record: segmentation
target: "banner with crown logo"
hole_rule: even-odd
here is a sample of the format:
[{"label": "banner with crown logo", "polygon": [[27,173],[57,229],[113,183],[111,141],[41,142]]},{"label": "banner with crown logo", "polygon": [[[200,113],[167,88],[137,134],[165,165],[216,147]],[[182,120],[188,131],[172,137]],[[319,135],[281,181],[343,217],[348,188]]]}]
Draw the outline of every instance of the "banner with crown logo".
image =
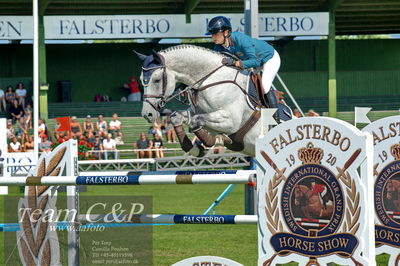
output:
[{"label": "banner with crown logo", "polygon": [[375,121],[364,128],[363,131],[371,133],[373,138],[374,151],[373,164],[374,193],[375,221],[375,234],[376,254],[380,254],[385,253],[390,255],[388,265],[400,265],[400,116],[392,116]]},{"label": "banner with crown logo", "polygon": [[373,225],[373,211],[370,207],[374,197],[368,195],[368,189],[372,192],[372,184],[368,169],[372,169],[372,157],[367,154],[372,152],[372,139],[369,133],[363,133],[352,125],[337,119],[318,117],[290,120],[275,127],[267,133],[265,137],[258,139],[256,147],[258,204],[259,227],[259,254],[258,265],[272,265],[294,261],[299,262],[299,265],[320,265],[332,262],[344,265],[369,265],[375,258],[374,248],[367,245],[374,240]]}]

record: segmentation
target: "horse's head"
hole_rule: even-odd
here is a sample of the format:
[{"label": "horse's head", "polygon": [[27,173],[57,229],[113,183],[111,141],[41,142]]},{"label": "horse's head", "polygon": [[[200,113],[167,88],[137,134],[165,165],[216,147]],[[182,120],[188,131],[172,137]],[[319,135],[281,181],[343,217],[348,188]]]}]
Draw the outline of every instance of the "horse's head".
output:
[{"label": "horse's head", "polygon": [[294,189],[295,205],[298,206],[300,205],[300,201],[301,199],[304,195],[303,191],[301,189],[300,185],[296,185]]},{"label": "horse's head", "polygon": [[166,98],[171,95],[172,95],[175,89],[175,76],[172,71],[168,70],[165,64],[165,61],[162,55],[154,51],[151,55],[148,56],[135,52],[137,55],[143,62],[141,77],[142,84],[144,88],[144,93],[143,97],[144,99],[142,111],[142,116],[150,122],[154,122],[160,115],[159,111],[164,107]]}]

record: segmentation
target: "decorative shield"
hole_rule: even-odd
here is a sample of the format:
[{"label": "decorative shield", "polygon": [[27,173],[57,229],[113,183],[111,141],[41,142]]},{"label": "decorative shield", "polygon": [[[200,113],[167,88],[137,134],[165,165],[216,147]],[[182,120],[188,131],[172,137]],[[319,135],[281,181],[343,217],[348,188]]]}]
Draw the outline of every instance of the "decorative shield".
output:
[{"label": "decorative shield", "polygon": [[362,131],[372,133],[374,149],[373,162],[374,196],[375,216],[375,228],[376,254],[387,253],[390,257],[388,265],[399,265],[400,259],[400,166],[400,116],[392,116],[375,121],[364,128]]},{"label": "decorative shield", "polygon": [[[256,157],[258,164],[257,177],[259,228],[259,256],[258,265],[272,265],[294,261],[299,262],[299,265],[317,265],[332,262],[344,265],[369,265],[369,261],[375,261],[374,250],[367,244],[373,242],[373,213],[369,207],[373,199],[367,196],[368,176],[367,148],[371,149],[371,138],[369,134],[364,134],[353,126],[340,120],[330,118],[315,117],[290,120],[275,127],[256,143]],[[357,172],[360,166],[361,173]]]}]

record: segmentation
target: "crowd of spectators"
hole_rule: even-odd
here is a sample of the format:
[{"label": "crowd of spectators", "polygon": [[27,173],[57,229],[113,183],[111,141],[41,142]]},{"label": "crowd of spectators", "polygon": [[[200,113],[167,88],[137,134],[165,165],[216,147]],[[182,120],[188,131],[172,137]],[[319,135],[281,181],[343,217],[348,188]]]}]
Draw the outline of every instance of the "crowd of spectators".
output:
[{"label": "crowd of spectators", "polygon": [[[89,143],[90,149],[89,153],[93,154],[90,158],[107,159],[111,156],[118,160],[118,151],[115,145],[123,144],[123,134],[121,130],[122,123],[118,119],[118,115],[114,114],[111,121],[107,124],[102,115],[98,115],[98,121],[93,123],[89,114],[82,124],[78,122],[77,117],[72,116],[70,120],[69,131],[57,131],[58,125],[57,125],[52,135],[44,119],[40,118],[38,121],[38,146],[39,152],[50,152],[55,144],[64,142],[70,139],[76,139],[81,143]],[[31,152],[34,148],[34,140],[32,126],[32,107],[27,103],[23,116],[19,116],[14,119],[8,119],[6,131],[9,152]],[[14,106],[18,102],[14,100]],[[17,121],[17,124],[13,124],[13,121]]]},{"label": "crowd of spectators", "polygon": [[18,83],[15,90],[13,86],[9,85],[5,90],[0,89],[0,112],[6,113],[5,114],[8,119],[7,124],[6,133],[9,144],[8,148],[10,152],[20,152],[25,151],[30,149],[30,145],[28,133],[28,130],[33,128],[32,123],[32,107],[30,101],[27,100],[27,91],[25,88],[23,83]]},{"label": "crowd of spectators", "polygon": [[[15,90],[11,85],[7,86],[6,90],[0,89],[0,112],[5,112],[8,118],[12,120],[13,124],[21,117],[25,117],[25,110],[28,106],[28,102],[26,99],[27,95],[27,91],[25,88],[23,83],[18,83]],[[32,113],[28,111],[28,115]]]},{"label": "crowd of spectators", "polygon": [[119,159],[119,154],[117,149],[117,145],[124,144],[123,139],[123,134],[121,130],[122,123],[118,119],[118,114],[114,113],[110,122],[105,121],[103,115],[99,115],[96,122],[92,122],[92,118],[89,114],[81,125],[76,116],[71,116],[70,128],[70,132],[66,131],[55,131],[55,138],[59,144],[71,138],[76,139],[81,143],[85,143],[90,148],[85,157],[96,159],[108,159],[112,157],[115,159]]},{"label": "crowd of spectators", "polygon": [[164,158],[164,149],[163,138],[166,138],[167,143],[177,143],[174,129],[169,115],[167,115],[165,119],[161,122],[161,120],[154,122],[148,131],[148,135],[152,136],[151,141],[144,132],[140,133],[140,137],[133,145],[134,149],[137,150],[138,158]]},{"label": "crowd of spectators", "polygon": [[[72,138],[89,145],[90,149],[85,153],[90,157],[96,159],[119,159],[118,145],[124,144],[123,140],[124,136],[121,122],[118,118],[118,114],[114,113],[109,123],[104,119],[103,115],[98,115],[97,121],[92,121],[92,117],[89,114],[81,124],[75,115],[70,118],[70,131],[60,131],[54,130],[52,135],[43,119],[39,119],[38,124],[38,140],[40,152],[47,152],[51,151],[55,143],[61,143]],[[7,122],[7,137],[9,144],[9,152],[26,152],[33,151],[34,145],[34,139],[31,131],[32,127],[32,108],[29,102],[24,107],[25,101],[20,98],[15,97],[11,103],[10,109],[12,116]],[[177,143],[175,132],[169,114],[164,119],[154,122],[147,132],[141,132],[138,138],[133,144],[133,148],[138,158],[164,158],[165,143]],[[223,153],[223,147],[213,147],[211,153]],[[320,115],[311,109],[304,115],[311,117]],[[11,95],[12,88],[9,88],[7,94],[0,101],[2,108],[4,99]],[[195,138],[193,138],[193,145],[202,145],[201,141]],[[302,116],[299,110],[295,109],[294,114],[297,118]]]}]

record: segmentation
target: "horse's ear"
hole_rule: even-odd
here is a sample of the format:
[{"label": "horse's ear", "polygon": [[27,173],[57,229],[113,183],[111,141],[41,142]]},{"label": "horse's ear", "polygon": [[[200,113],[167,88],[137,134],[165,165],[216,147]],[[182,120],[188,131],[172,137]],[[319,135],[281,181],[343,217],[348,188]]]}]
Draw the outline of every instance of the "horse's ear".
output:
[{"label": "horse's ear", "polygon": [[147,56],[138,52],[134,50],[132,51],[137,55],[140,60],[144,61],[147,57]]},{"label": "horse's ear", "polygon": [[157,64],[163,65],[164,63],[164,61],[162,57],[159,53],[154,50],[152,50],[154,60],[156,64],[159,63]]}]

